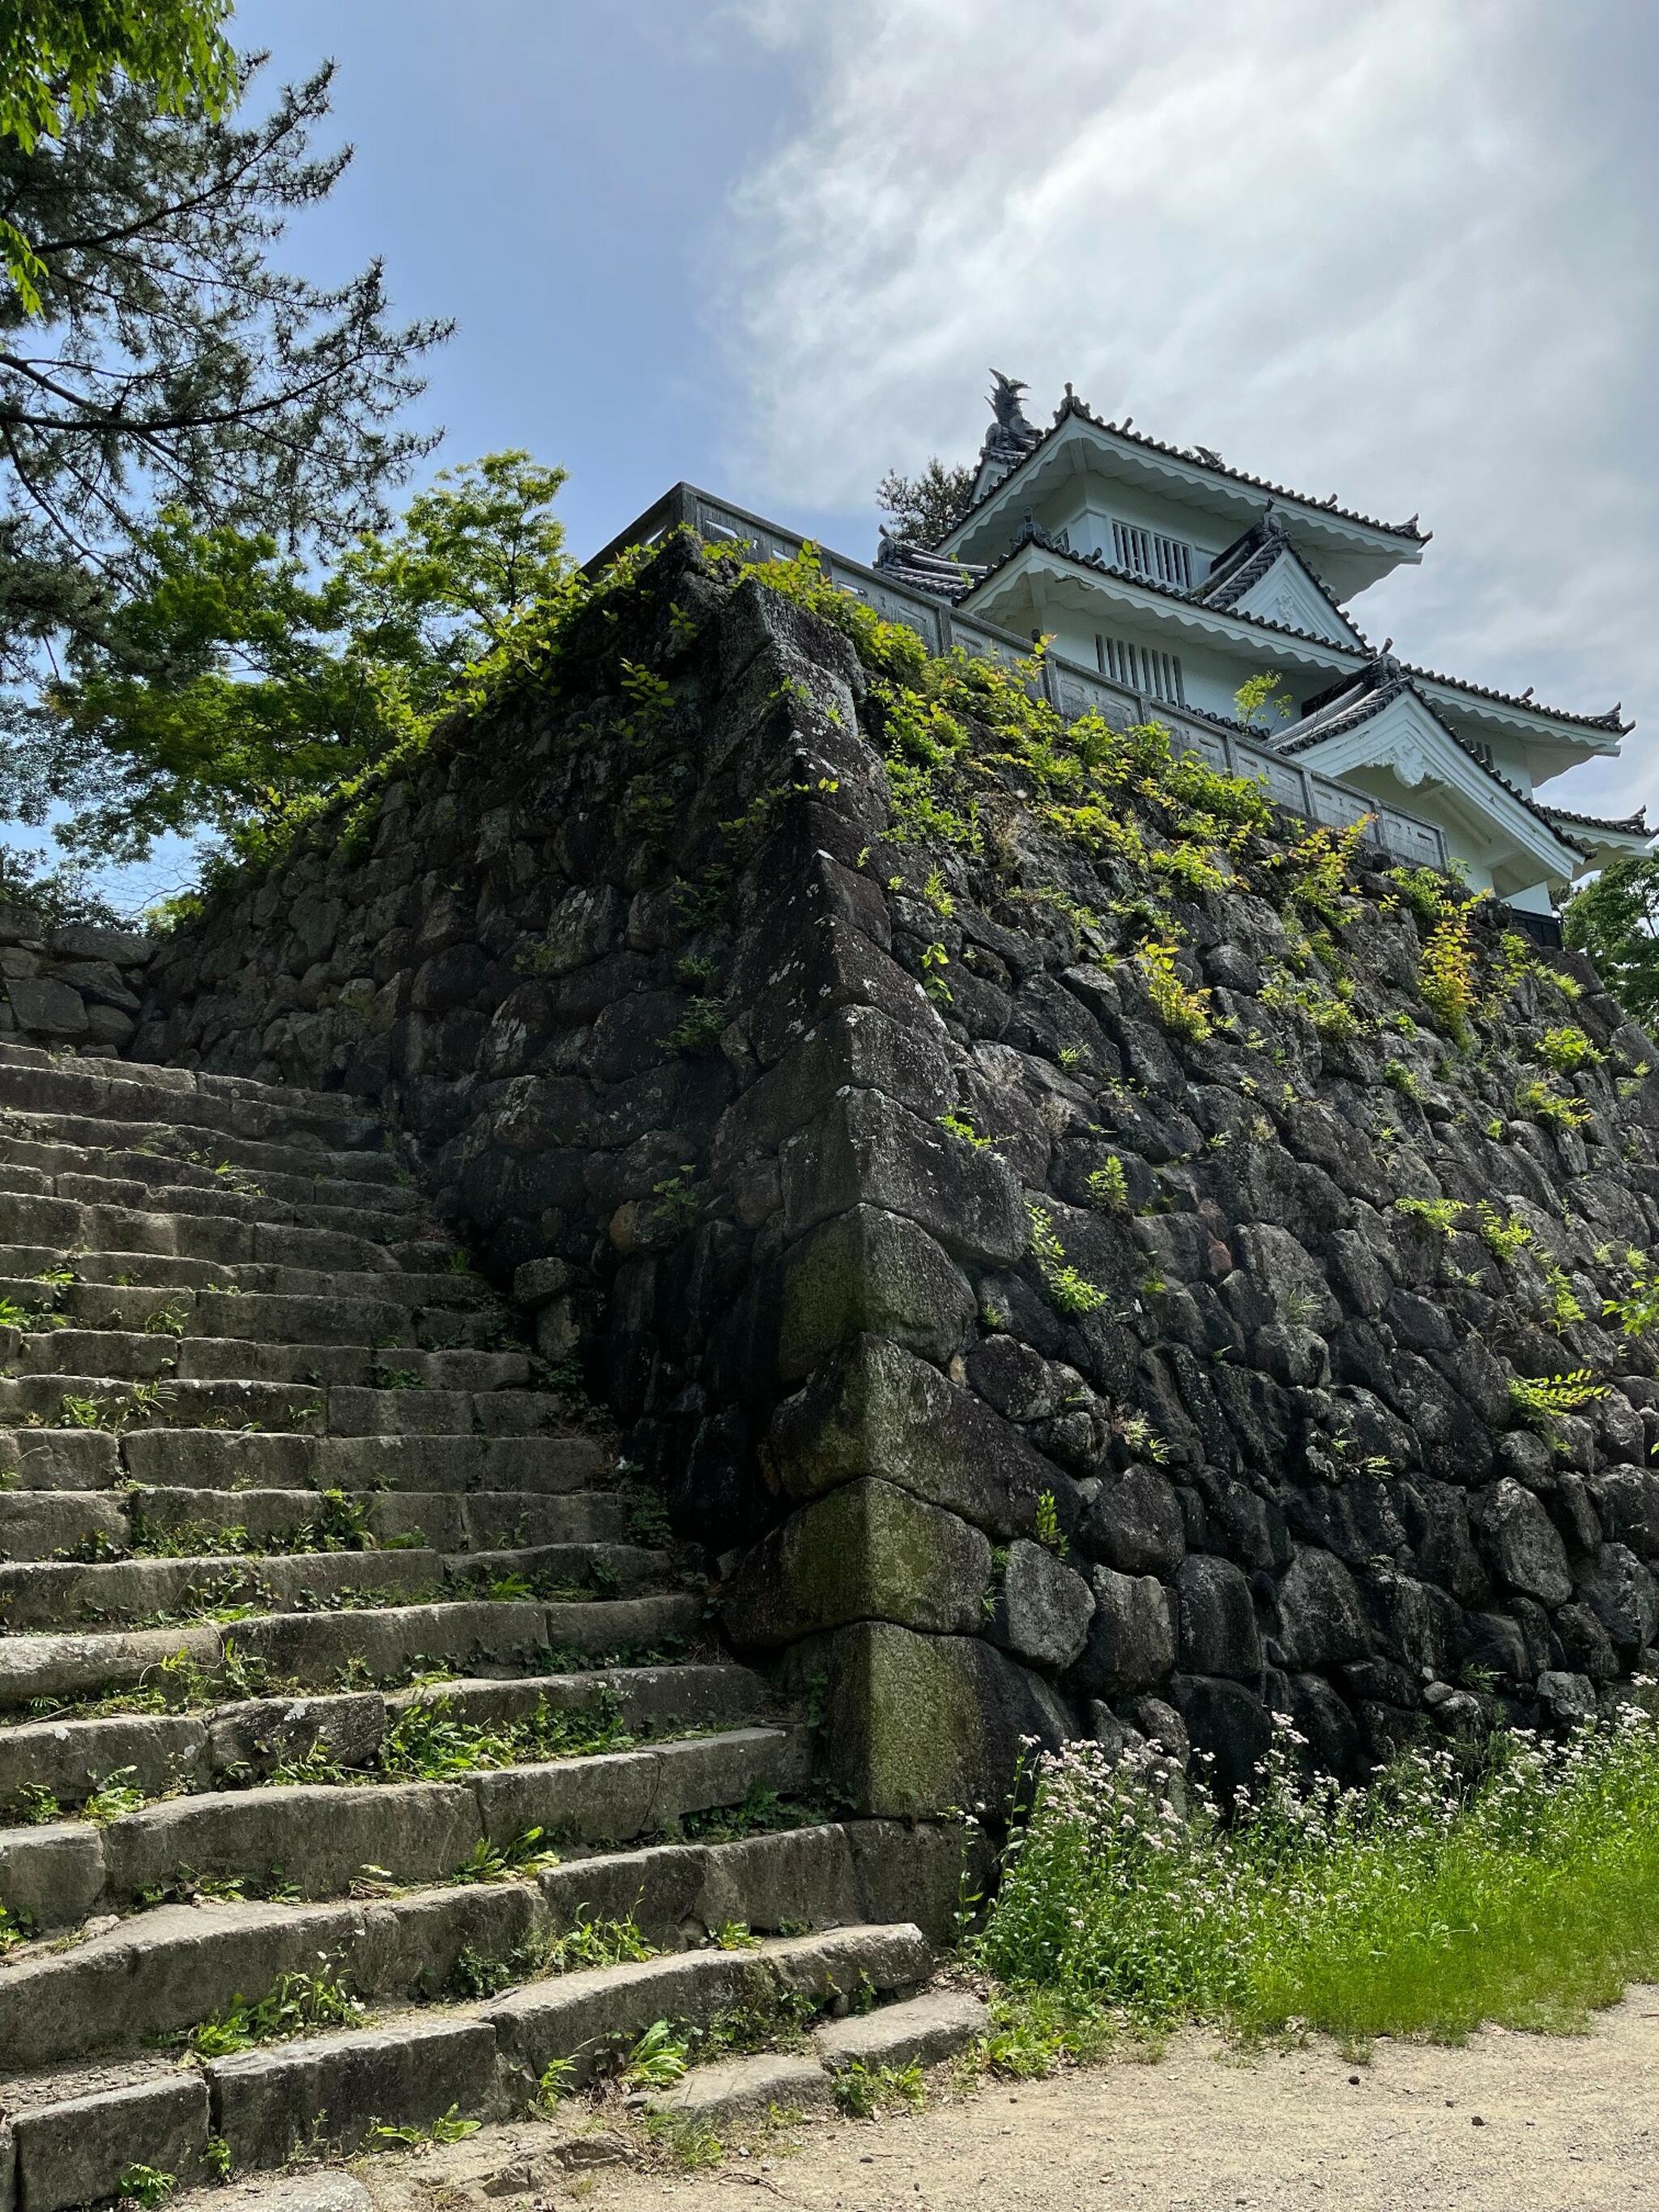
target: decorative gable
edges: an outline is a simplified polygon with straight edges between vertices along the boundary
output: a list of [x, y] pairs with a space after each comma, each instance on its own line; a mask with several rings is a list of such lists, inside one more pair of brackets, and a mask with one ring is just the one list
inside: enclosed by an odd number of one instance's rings
[[1230, 604], [1230, 611], [1270, 621], [1341, 646], [1364, 646], [1362, 635], [1336, 608], [1291, 547], [1283, 544], [1275, 560]]

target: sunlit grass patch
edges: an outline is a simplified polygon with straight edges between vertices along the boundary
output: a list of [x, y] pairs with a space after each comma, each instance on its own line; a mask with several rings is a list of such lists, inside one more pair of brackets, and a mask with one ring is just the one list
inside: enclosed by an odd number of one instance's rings
[[1099, 1747], [1077, 1743], [1041, 1763], [1031, 1816], [1010, 1843], [1001, 1887], [973, 1954], [1002, 1990], [1002, 2017], [988, 2055], [1012, 2072], [1033, 2072], [1066, 2055], [1085, 2057], [1114, 2027], [1140, 2033], [1198, 2020], [1248, 2037], [1323, 2030], [1357, 2049], [1382, 2034], [1458, 2041], [1485, 2021], [1525, 2029], [1576, 2030], [1632, 1981], [1659, 1977], [1659, 1723], [1632, 1704], [1562, 1741], [1517, 1730], [1496, 1735], [1480, 1751], [1425, 1747], [1403, 1755], [1363, 1790], [1300, 1778], [1287, 1723], [1257, 1779], [1225, 1822], [1200, 1788], [1184, 1813], [1170, 1801], [1151, 1755], [1111, 1765]]

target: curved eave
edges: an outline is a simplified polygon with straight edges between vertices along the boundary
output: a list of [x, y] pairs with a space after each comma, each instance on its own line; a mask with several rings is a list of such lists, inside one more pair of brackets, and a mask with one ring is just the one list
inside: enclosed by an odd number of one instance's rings
[[[1095, 472], [1170, 494], [1237, 533], [1273, 506], [1285, 520], [1294, 539], [1308, 551], [1336, 554], [1371, 582], [1400, 564], [1421, 561], [1424, 538], [1207, 465], [1106, 427], [1073, 411], [982, 496], [938, 549], [971, 558], [989, 558], [1007, 537], [1009, 527], [1042, 494], [1074, 473]], [[1362, 589], [1364, 585], [1344, 575], [1345, 590]]]
[[[1366, 666], [1370, 654], [1257, 617], [1210, 607], [1176, 592], [1139, 582], [1033, 540], [1017, 549], [957, 603], [962, 610], [998, 621], [997, 609], [1016, 596], [1021, 585], [1040, 576], [1046, 593], [1084, 611], [1109, 605], [1176, 635], [1203, 637], [1281, 668], [1295, 668], [1331, 678]], [[1534, 781], [1541, 781], [1595, 755], [1616, 756], [1627, 729], [1490, 695], [1406, 665], [1419, 693], [1460, 728], [1478, 738], [1499, 732], [1549, 756], [1533, 763]]]
[[1553, 757], [1547, 773], [1553, 774], [1595, 756], [1616, 757], [1632, 725], [1615, 727], [1523, 703], [1491, 697], [1453, 681], [1413, 668], [1410, 672], [1419, 690], [1457, 724], [1477, 736], [1499, 732], [1527, 744], [1547, 746]]
[[[1432, 709], [1422, 700], [1412, 726], [1416, 741], [1425, 748], [1432, 765], [1431, 781], [1470, 824], [1495, 823], [1516, 849], [1530, 856], [1545, 877], [1559, 884], [1569, 883], [1585, 868], [1584, 847], [1545, 818], [1544, 810], [1529, 804], [1502, 779], [1468, 755], [1449, 732], [1437, 726]], [[1390, 720], [1390, 709], [1406, 703], [1396, 700], [1373, 715], [1307, 744], [1297, 755], [1301, 764], [1339, 778], [1368, 769], [1386, 769], [1390, 766], [1387, 743], [1378, 748], [1381, 728]]]
[[1065, 554], [1031, 543], [1022, 547], [958, 603], [959, 611], [1000, 622], [999, 609], [1040, 579], [1045, 596], [1095, 616], [1104, 603], [1139, 622], [1148, 622], [1176, 636], [1201, 639], [1271, 659], [1276, 665], [1334, 677], [1364, 666], [1365, 653], [1253, 617], [1206, 607], [1201, 603], [1082, 564]]

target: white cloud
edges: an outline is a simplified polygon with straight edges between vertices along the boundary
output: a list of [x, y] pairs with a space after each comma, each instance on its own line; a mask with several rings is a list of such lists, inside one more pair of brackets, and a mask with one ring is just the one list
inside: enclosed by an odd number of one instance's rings
[[[1358, 0], [1140, 1], [838, 0], [833, 9], [740, 0], [730, 14], [792, 60], [802, 119], [743, 179], [718, 240], [731, 279], [720, 308], [735, 367], [732, 466], [781, 519], [804, 509], [846, 514], [852, 550], [867, 532], [869, 489], [885, 466], [977, 450], [988, 362], [1029, 380], [1039, 421], [1068, 377], [1098, 410], [1178, 442], [1214, 445], [1246, 469], [1393, 519], [1418, 509], [1437, 534], [1422, 568], [1368, 593], [1356, 611], [1415, 659], [1593, 709], [1622, 696], [1659, 729], [1659, 630], [1650, 617], [1658, 530], [1650, 489], [1659, 443], [1649, 411], [1658, 282], [1649, 250], [1656, 165], [1639, 88], [1650, 80], [1656, 20], [1644, 0]], [[1581, 770], [1571, 795], [1587, 805], [1628, 801], [1650, 784], [1640, 738], [1620, 769]]]

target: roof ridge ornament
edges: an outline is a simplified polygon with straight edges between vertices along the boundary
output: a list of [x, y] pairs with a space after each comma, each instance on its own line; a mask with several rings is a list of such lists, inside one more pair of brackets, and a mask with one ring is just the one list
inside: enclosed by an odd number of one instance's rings
[[994, 388], [987, 397], [994, 417], [981, 447], [981, 461], [994, 460], [1012, 464], [1021, 459], [1039, 443], [1041, 433], [1026, 419], [1020, 399], [1029, 387], [1024, 381], [1009, 377], [994, 368], [990, 371]]

